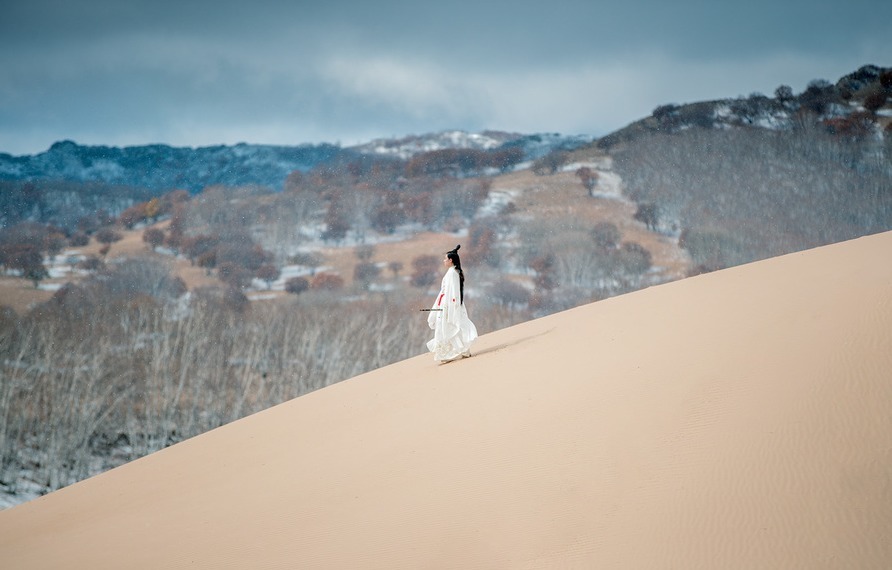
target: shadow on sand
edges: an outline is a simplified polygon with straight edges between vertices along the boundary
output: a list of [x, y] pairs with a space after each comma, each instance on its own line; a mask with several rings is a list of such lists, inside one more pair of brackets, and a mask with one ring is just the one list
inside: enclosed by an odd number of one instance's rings
[[476, 356], [499, 351], [506, 348], [520, 344], [527, 341], [547, 334], [555, 329], [552, 328], [540, 333], [517, 339], [512, 342], [504, 343], [489, 347], [476, 351], [472, 351], [472, 356]]

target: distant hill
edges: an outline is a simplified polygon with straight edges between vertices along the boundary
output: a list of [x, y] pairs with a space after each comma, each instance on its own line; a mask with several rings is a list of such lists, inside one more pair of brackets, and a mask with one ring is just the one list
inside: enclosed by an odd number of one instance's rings
[[529, 135], [487, 132], [478, 134], [459, 131], [438, 133], [391, 139], [381, 139], [353, 147], [344, 148], [331, 144], [284, 146], [245, 144], [191, 148], [160, 145], [121, 147], [80, 145], [72, 141], [56, 142], [45, 152], [34, 155], [16, 156], [0, 153], [0, 180], [15, 181], [39, 181], [95, 182], [148, 189], [158, 192], [173, 189], [186, 189], [193, 193], [212, 185], [238, 186], [259, 185], [277, 190], [281, 188], [286, 177], [295, 170], [307, 171], [321, 164], [342, 164], [358, 160], [382, 160], [407, 159], [419, 153], [453, 148], [488, 150], [503, 147], [521, 147], [528, 159], [534, 159], [555, 149], [571, 149], [590, 142], [592, 137], [565, 137], [558, 134], [535, 134]]
[[350, 148], [366, 155], [387, 156], [408, 159], [421, 153], [449, 149], [494, 150], [502, 148], [521, 148], [528, 160], [538, 158], [554, 150], [572, 150], [591, 142], [594, 138], [582, 135], [576, 136], [566, 136], [556, 133], [523, 134], [494, 131], [485, 131], [481, 133], [470, 133], [463, 131], [446, 131], [438, 133], [417, 136], [412, 135], [400, 138], [379, 139]]
[[121, 147], [79, 145], [71, 140], [54, 143], [46, 152], [34, 155], [17, 157], [0, 153], [0, 180], [61, 180], [79, 182], [98, 182], [144, 188], [159, 191], [177, 188], [196, 192], [207, 186], [220, 184], [234, 186], [254, 184], [279, 188], [287, 175], [294, 170], [307, 170], [320, 163], [336, 159], [349, 152], [337, 146], [328, 144], [293, 146], [252, 145], [244, 144], [191, 148], [156, 145]]
[[675, 133], [691, 128], [724, 129], [736, 127], [753, 127], [774, 130], [789, 130], [795, 127], [804, 112], [830, 124], [862, 114], [875, 115], [875, 124], [882, 128], [888, 125], [892, 112], [889, 108], [889, 94], [892, 90], [892, 68], [885, 68], [874, 65], [866, 65], [840, 79], [834, 84], [821, 80], [813, 80], [802, 93], [795, 95], [789, 86], [779, 86], [772, 97], [757, 93], [744, 97], [704, 101], [678, 105], [666, 104], [658, 106], [652, 114], [599, 139], [596, 144], [603, 149], [609, 149], [650, 133]]
[[690, 253], [697, 272], [718, 269], [892, 229], [892, 69], [867, 65], [833, 83], [815, 79], [798, 96], [787, 86], [778, 87], [773, 98], [758, 93], [742, 98], [659, 106], [651, 115], [597, 141], [598, 150], [609, 152], [624, 183], [624, 193], [650, 215], [651, 225], [667, 235], [677, 235], [679, 244]]

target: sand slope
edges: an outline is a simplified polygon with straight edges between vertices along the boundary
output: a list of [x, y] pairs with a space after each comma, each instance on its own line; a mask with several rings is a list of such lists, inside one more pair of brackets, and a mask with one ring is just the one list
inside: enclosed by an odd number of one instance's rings
[[5, 568], [681, 568], [890, 568], [892, 559], [892, 232], [663, 285], [482, 336], [473, 359], [437, 367], [427, 355], [389, 366], [278, 406], [40, 499], [0, 513], [0, 567]]

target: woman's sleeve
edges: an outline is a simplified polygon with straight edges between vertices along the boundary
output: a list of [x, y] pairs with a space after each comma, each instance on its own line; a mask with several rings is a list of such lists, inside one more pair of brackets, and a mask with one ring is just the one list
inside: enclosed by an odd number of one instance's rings
[[460, 278], [456, 270], [450, 270], [447, 276], [444, 294], [441, 305], [444, 309], [444, 317], [448, 323], [457, 327], [460, 325], [459, 320], [459, 307], [461, 303], [460, 294]]

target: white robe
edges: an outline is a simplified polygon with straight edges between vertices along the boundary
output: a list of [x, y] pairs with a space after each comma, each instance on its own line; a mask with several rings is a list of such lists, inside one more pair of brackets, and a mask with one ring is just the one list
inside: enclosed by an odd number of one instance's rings
[[434, 338], [427, 343], [428, 350], [434, 353], [434, 359], [441, 362], [455, 359], [464, 356], [470, 356], [470, 345], [477, 338], [478, 334], [475, 326], [468, 316], [467, 310], [461, 301], [460, 292], [460, 277], [454, 267], [450, 267], [442, 279], [440, 290], [431, 308], [443, 310], [430, 312], [428, 318], [428, 324], [434, 332]]

